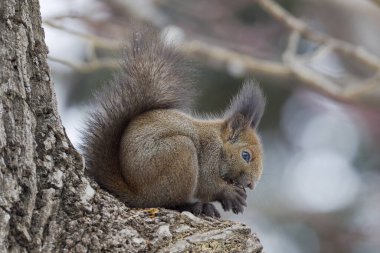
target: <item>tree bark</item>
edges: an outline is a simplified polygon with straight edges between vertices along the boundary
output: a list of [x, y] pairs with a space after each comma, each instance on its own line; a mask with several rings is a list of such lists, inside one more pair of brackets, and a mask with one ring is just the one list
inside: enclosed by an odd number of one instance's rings
[[66, 135], [58, 114], [55, 95], [47, 62], [47, 48], [44, 41], [44, 32], [42, 28], [38, 0], [1, 0], [0, 5], [1, 17], [0, 32], [0, 185], [0, 252], [96, 252], [100, 251], [119, 252], [181, 252], [185, 251], [200, 252], [262, 252], [262, 247], [257, 237], [243, 224], [208, 218], [198, 218], [187, 212], [180, 213], [164, 209], [130, 209], [106, 192], [102, 191], [98, 186], [84, 175], [84, 163], [82, 158], [73, 147]]

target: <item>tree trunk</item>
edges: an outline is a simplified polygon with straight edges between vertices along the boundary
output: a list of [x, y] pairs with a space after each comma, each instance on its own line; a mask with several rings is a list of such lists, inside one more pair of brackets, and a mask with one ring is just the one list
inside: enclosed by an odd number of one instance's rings
[[262, 247], [257, 237], [244, 225], [227, 221], [204, 218], [198, 218], [187, 212], [181, 213], [164, 209], [130, 209], [106, 192], [99, 189], [97, 185], [84, 176], [84, 162], [67, 138], [58, 114], [55, 96], [46, 59], [47, 53], [41, 21], [38, 0], [1, 0], [0, 5], [1, 16], [0, 33], [0, 172], [0, 252], [96, 252], [100, 251], [121, 252], [147, 252], [151, 251], [166, 252], [200, 251], [231, 252], [261, 252]]

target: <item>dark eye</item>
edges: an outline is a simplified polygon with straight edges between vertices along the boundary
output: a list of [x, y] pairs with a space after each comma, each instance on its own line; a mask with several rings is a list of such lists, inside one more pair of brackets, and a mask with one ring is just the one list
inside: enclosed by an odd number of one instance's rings
[[242, 154], [241, 153], [243, 159], [248, 163], [251, 161], [251, 156], [249, 152], [245, 151], [243, 151]]

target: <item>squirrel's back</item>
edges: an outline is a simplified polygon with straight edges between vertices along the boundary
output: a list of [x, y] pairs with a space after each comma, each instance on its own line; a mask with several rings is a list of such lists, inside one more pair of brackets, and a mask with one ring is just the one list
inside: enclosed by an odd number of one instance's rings
[[134, 118], [148, 111], [159, 109], [188, 109], [192, 98], [191, 82], [189, 78], [192, 70], [173, 46], [165, 43], [164, 39], [150, 29], [146, 29], [140, 32], [134, 33], [126, 49], [121, 73], [111, 82], [102, 89], [94, 98], [97, 103], [97, 110], [91, 113], [83, 133], [83, 142], [82, 147], [86, 162], [86, 170], [97, 182], [108, 190], [119, 196], [120, 189], [128, 188], [121, 174], [119, 153], [121, 138], [130, 121]]

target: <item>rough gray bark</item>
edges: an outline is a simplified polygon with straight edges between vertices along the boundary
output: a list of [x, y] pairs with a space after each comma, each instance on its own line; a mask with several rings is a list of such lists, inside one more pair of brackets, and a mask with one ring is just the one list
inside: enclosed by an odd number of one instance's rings
[[201, 251], [226, 252], [261, 252], [262, 247], [257, 237], [244, 225], [228, 221], [198, 218], [187, 212], [181, 213], [163, 209], [130, 209], [109, 194], [99, 189], [95, 183], [89, 181], [83, 174], [83, 160], [68, 140], [57, 112], [55, 96], [46, 59], [47, 53], [40, 17], [38, 0], [1, 0], [0, 5], [0, 142], [0, 252], [96, 252], [100, 251], [121, 252], [148, 252], [152, 251], [165, 252]]

